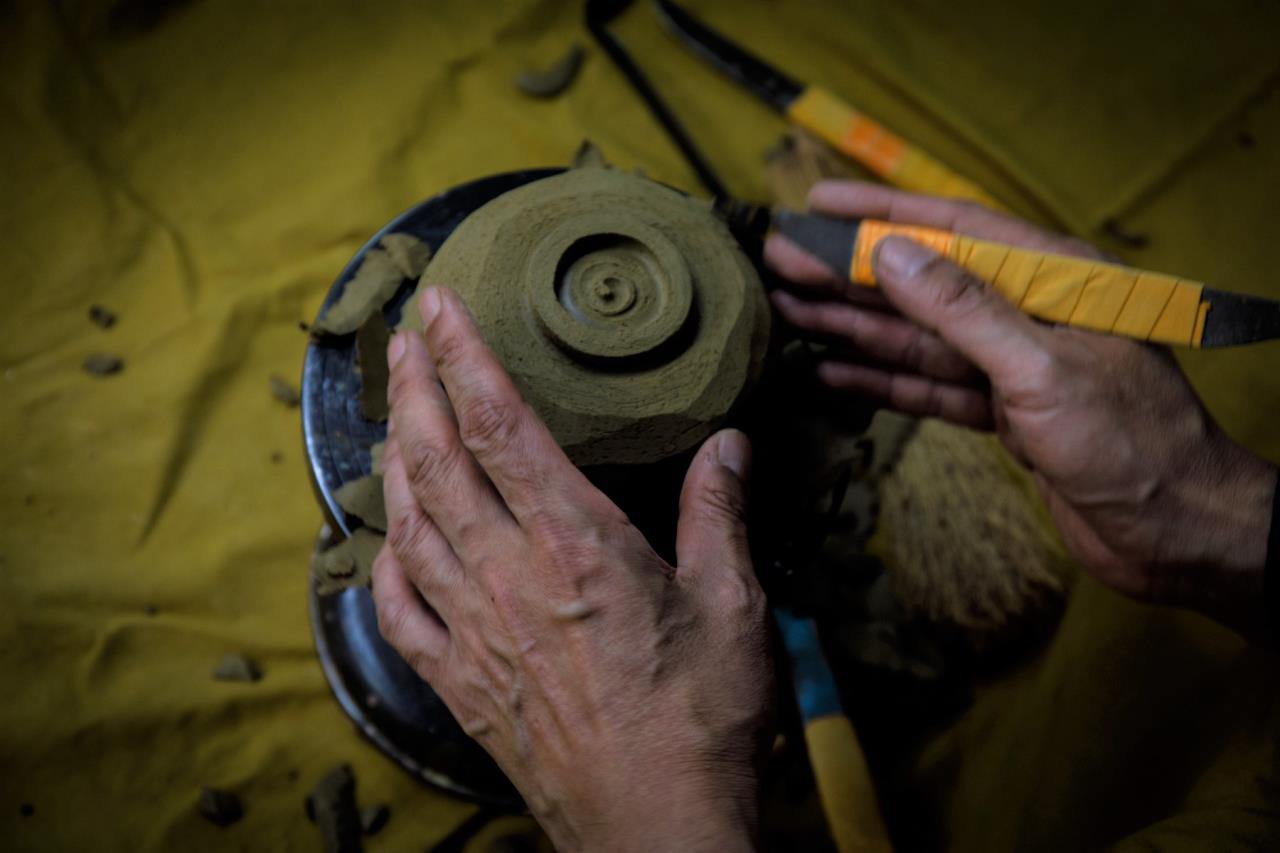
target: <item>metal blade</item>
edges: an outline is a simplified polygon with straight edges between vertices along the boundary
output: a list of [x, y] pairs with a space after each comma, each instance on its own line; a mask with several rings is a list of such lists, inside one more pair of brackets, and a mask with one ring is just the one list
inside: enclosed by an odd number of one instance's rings
[[1218, 347], [1238, 345], [1280, 338], [1280, 302], [1260, 297], [1217, 290], [1206, 287], [1202, 292], [1202, 300], [1207, 301], [1210, 307], [1205, 319], [1205, 325], [1201, 342], [1202, 347]]
[[773, 230], [781, 234], [829, 266], [838, 274], [844, 277], [849, 277], [858, 230], [859, 220], [831, 218], [783, 210], [775, 211], [773, 219]]
[[656, 8], [668, 29], [694, 52], [780, 111], [784, 111], [805, 90], [803, 85], [720, 35], [669, 0], [654, 0]]

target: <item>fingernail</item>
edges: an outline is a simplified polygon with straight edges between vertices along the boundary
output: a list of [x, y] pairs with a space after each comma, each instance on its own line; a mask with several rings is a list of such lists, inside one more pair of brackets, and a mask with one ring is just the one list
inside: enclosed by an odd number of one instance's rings
[[932, 252], [909, 238], [897, 236], [884, 237], [876, 246], [873, 258], [873, 266], [876, 272], [877, 278], [887, 278], [895, 280], [903, 280], [915, 276], [932, 257]]
[[428, 287], [424, 292], [420, 300], [420, 312], [424, 325], [429, 325], [439, 312], [441, 305], [440, 294], [436, 287]]
[[740, 433], [732, 432], [726, 432], [721, 435], [717, 444], [717, 458], [720, 464], [729, 469], [741, 480], [745, 475], [747, 460], [747, 441]]
[[405, 351], [406, 345], [405, 332], [398, 332], [392, 336], [389, 343], [387, 353], [388, 365], [393, 368], [403, 355]]

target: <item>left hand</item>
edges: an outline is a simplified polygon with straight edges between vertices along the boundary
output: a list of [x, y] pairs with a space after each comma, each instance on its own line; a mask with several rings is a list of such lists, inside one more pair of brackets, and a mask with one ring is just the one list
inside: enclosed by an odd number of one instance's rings
[[691, 465], [682, 493], [675, 568], [662, 560], [620, 510], [572, 465], [486, 346], [458, 296], [432, 287], [421, 298], [425, 334], [398, 333], [389, 347], [391, 423], [383, 464], [389, 540], [373, 567], [373, 588], [381, 633], [440, 695], [463, 727], [497, 760], [558, 848], [744, 849], [750, 846], [756, 815], [757, 758], [767, 732], [772, 682], [763, 595], [752, 570], [743, 518], [749, 447], [743, 434], [727, 430], [708, 439]]

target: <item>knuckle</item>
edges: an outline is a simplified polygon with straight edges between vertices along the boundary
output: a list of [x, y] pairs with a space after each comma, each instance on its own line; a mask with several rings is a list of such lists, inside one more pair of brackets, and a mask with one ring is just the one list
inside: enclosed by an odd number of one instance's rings
[[717, 614], [731, 617], [740, 623], [750, 623], [764, 618], [765, 612], [764, 595], [754, 575], [748, 572], [725, 571], [714, 585], [711, 594], [712, 604]]
[[450, 312], [443, 310], [437, 315], [431, 341], [431, 349], [436, 362], [445, 367], [452, 367], [460, 365], [466, 361], [467, 340], [459, 334], [456, 326], [451, 317]]
[[401, 639], [405, 634], [411, 614], [405, 604], [395, 599], [384, 599], [377, 602], [376, 611], [377, 624], [379, 632], [384, 639], [399, 650]]
[[1046, 391], [1059, 385], [1062, 381], [1063, 371], [1058, 359], [1052, 352], [1043, 348], [1036, 348], [1033, 354], [1028, 355], [1022, 365], [1028, 388], [1040, 391]]
[[486, 394], [464, 406], [460, 414], [460, 431], [463, 441], [467, 446], [483, 451], [498, 451], [512, 445], [518, 429], [520, 416], [516, 406], [509, 400], [496, 396]]
[[698, 512], [709, 520], [716, 521], [732, 520], [736, 521], [744, 518], [746, 509], [745, 500], [741, 490], [722, 485], [710, 485], [702, 491], [698, 504]]
[[907, 367], [918, 372], [924, 367], [925, 359], [925, 352], [923, 340], [923, 332], [917, 328], [905, 341], [899, 354], [899, 361]]
[[429, 528], [416, 519], [397, 518], [390, 521], [386, 540], [392, 551], [406, 561], [413, 562], [418, 561], [428, 546]]
[[427, 488], [437, 481], [447, 476], [455, 462], [455, 453], [446, 446], [425, 437], [415, 437], [407, 440], [400, 438], [399, 443], [404, 468], [410, 483], [417, 491]]

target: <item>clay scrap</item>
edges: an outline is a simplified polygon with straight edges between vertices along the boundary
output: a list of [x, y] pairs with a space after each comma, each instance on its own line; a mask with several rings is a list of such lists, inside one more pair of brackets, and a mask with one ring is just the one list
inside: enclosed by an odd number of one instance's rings
[[287, 407], [292, 408], [298, 406], [300, 402], [300, 394], [298, 388], [280, 376], [274, 374], [269, 377], [269, 387], [272, 397]]
[[360, 399], [362, 415], [369, 421], [384, 422], [388, 416], [388, 405], [387, 390], [389, 374], [387, 351], [389, 336], [385, 319], [381, 311], [374, 311], [359, 328], [356, 335], [357, 362], [361, 377]]
[[387, 253], [405, 278], [416, 279], [421, 275], [430, 260], [431, 250], [427, 244], [412, 235], [403, 233], [394, 233], [384, 236], [379, 244]]
[[383, 479], [381, 474], [373, 474], [346, 482], [334, 493], [334, 497], [345, 512], [360, 519], [366, 526], [382, 532], [387, 531], [387, 518], [383, 498]]
[[239, 821], [243, 816], [243, 808], [238, 796], [231, 792], [206, 786], [201, 792], [197, 807], [200, 814], [207, 820], [220, 827], [227, 827]]
[[332, 594], [347, 588], [367, 585], [371, 574], [372, 564], [383, 544], [385, 537], [369, 528], [358, 528], [346, 539], [333, 547], [314, 556], [312, 562], [312, 573], [317, 592], [322, 595]]
[[373, 836], [380, 832], [386, 826], [390, 819], [391, 813], [390, 807], [386, 804], [379, 804], [361, 809], [360, 814], [361, 829], [365, 836]]
[[356, 782], [354, 774], [348, 765], [344, 764], [330, 770], [313, 789], [305, 801], [307, 815], [316, 824], [322, 835], [323, 849], [328, 853], [358, 853], [362, 848], [361, 837], [363, 833], [362, 816], [356, 804]]
[[97, 377], [103, 377], [116, 374], [124, 369], [124, 361], [120, 357], [108, 354], [96, 353], [86, 357], [82, 363], [82, 368], [85, 372]]
[[404, 278], [400, 268], [385, 250], [376, 248], [368, 251], [353, 278], [348, 281], [338, 301], [322, 314], [313, 327], [313, 333], [337, 335], [349, 334], [357, 329], [371, 313], [381, 308], [395, 293]]
[[117, 322], [117, 315], [113, 312], [103, 306], [95, 304], [90, 307], [88, 314], [90, 321], [102, 329], [109, 329]]
[[556, 97], [563, 92], [571, 85], [577, 74], [586, 53], [580, 45], [575, 44], [559, 60], [544, 69], [527, 70], [518, 75], [515, 82], [518, 89], [528, 96], [545, 99]]
[[570, 168], [576, 169], [591, 168], [610, 168], [600, 148], [588, 139], [584, 139], [577, 149], [571, 161]]
[[391, 234], [382, 238], [380, 246], [367, 251], [355, 274], [346, 284], [337, 302], [324, 311], [312, 328], [312, 333], [320, 335], [345, 335], [356, 331], [375, 311], [379, 311], [394, 295], [404, 280], [417, 278], [430, 260], [430, 249], [425, 243], [409, 234]]
[[256, 661], [242, 654], [228, 653], [221, 658], [212, 673], [214, 679], [220, 681], [253, 683], [259, 681], [262, 677], [261, 667]]

